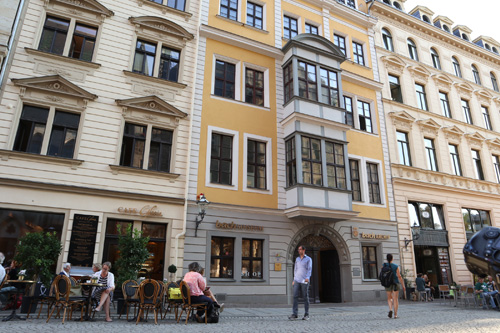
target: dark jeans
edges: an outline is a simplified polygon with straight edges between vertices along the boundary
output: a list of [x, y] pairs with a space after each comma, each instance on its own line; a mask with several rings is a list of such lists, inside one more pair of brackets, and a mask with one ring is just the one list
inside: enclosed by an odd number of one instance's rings
[[[207, 315], [210, 315], [211, 312], [213, 307], [213, 300], [210, 298], [204, 295], [199, 295], [201, 296], [191, 296], [191, 304], [194, 304], [206, 302], [208, 303], [207, 310]], [[204, 315], [204, 310], [198, 310], [197, 313], [200, 317]]]
[[309, 307], [309, 283], [299, 283], [295, 280], [293, 287], [293, 297], [294, 295], [293, 304], [293, 313], [294, 315], [298, 315], [298, 302], [299, 296], [303, 296], [304, 300], [305, 315], [308, 315]]

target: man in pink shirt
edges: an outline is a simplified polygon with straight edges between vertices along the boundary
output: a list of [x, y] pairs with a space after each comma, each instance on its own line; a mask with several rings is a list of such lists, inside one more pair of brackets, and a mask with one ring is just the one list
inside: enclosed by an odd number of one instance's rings
[[[189, 272], [184, 276], [184, 280], [188, 285], [190, 289], [191, 295], [191, 303], [201, 303], [205, 302], [208, 303], [208, 308], [207, 315], [209, 315], [213, 308], [213, 300], [210, 298], [204, 295], [204, 291], [206, 288], [206, 283], [203, 277], [200, 273], [201, 267], [196, 261], [188, 265]], [[198, 322], [204, 322], [203, 316], [204, 312], [203, 310], [198, 310], [196, 315], [195, 315]]]

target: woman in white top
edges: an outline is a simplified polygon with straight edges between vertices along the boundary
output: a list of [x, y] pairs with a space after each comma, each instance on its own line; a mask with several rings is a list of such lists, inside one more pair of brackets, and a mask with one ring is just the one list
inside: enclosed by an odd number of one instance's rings
[[104, 287], [95, 287], [93, 291], [92, 297], [99, 300], [99, 306], [95, 309], [98, 313], [104, 307], [107, 322], [111, 322], [112, 320], [110, 316], [110, 305], [112, 300], [113, 292], [115, 288], [114, 277], [113, 273], [110, 272], [111, 266], [111, 262], [103, 262], [101, 271], [97, 272], [92, 276], [98, 277], [98, 283], [107, 285]]

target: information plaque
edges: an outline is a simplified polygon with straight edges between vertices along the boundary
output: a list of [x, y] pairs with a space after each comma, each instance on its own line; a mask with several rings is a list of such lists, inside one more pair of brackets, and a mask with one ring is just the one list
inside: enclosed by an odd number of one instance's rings
[[73, 220], [73, 224], [70, 244], [67, 262], [71, 263], [74, 266], [91, 267], [93, 263], [94, 252], [99, 216], [75, 214]]

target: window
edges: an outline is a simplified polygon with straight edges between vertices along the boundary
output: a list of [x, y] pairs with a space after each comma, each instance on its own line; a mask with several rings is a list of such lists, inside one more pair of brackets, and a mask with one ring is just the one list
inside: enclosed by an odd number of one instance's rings
[[[18, 151], [30, 153], [69, 158], [73, 158], [80, 120], [80, 115], [57, 110], [54, 108], [46, 108], [24, 105], [20, 119], [13, 148], [14, 151]], [[42, 151], [43, 143], [48, 139], [48, 151]], [[49, 131], [46, 127], [50, 119], [53, 119], [52, 127]]]
[[350, 170], [351, 182], [352, 196], [352, 200], [355, 201], [361, 201], [361, 181], [360, 176], [359, 161], [357, 160], [351, 159], [349, 160]]
[[484, 180], [484, 176], [482, 168], [481, 160], [480, 156], [480, 152], [476, 150], [472, 150], [471, 152], [473, 161], [475, 174], [476, 178], [480, 180]]
[[452, 144], [449, 144], [449, 148], [452, 166], [452, 170], [453, 174], [458, 176], [462, 176], [462, 172], [461, 168], [459, 155], [457, 146]]
[[496, 92], [500, 92], [499, 91], [497, 80], [495, 74], [492, 72], [490, 72], [490, 74], [492, 85], [492, 89], [496, 91]]
[[303, 179], [303, 183], [307, 184], [316, 185], [323, 185], [322, 178], [322, 172], [321, 149], [321, 140], [302, 136], [301, 139], [302, 173]]
[[167, 6], [169, 7], [183, 11], [185, 10], [185, 4], [186, 0], [168, 0], [167, 2]]
[[[70, 21], [49, 16], [48, 16], [45, 21], [38, 49], [42, 51], [56, 54], [63, 55], [69, 29]], [[75, 27], [71, 37], [71, 43], [68, 55], [69, 57], [86, 61], [92, 61], [93, 54], [97, 33], [97, 28], [85, 25], [79, 23], [75, 23]]]
[[469, 41], [469, 40], [468, 36], [464, 33], [463, 32], [461, 36], [462, 38], [463, 39], [467, 41]]
[[398, 147], [399, 157], [399, 163], [407, 166], [411, 166], [411, 158], [409, 148], [409, 144], [408, 137], [407, 133], [406, 133], [398, 131], [396, 132], [397, 136]]
[[266, 143], [252, 140], [247, 140], [247, 187], [250, 188], [262, 189], [266, 189]]
[[456, 58], [454, 57], [452, 57], [452, 61], [454, 69], [455, 74], [456, 76], [461, 78], [462, 76], [460, 65], [460, 64]]
[[442, 206], [430, 203], [412, 202], [408, 202], [409, 216], [409, 221], [411, 226], [415, 225], [419, 226], [424, 229], [444, 230], [445, 226]]
[[489, 113], [488, 108], [484, 106], [481, 106], [481, 108], [485, 124], [485, 128], [489, 130], [492, 130], [492, 128]]
[[428, 108], [426, 98], [425, 88], [423, 85], [419, 84], [416, 83], [415, 85], [417, 97], [417, 107], [422, 110], [428, 111]]
[[245, 94], [245, 102], [253, 104], [260, 106], [264, 106], [264, 73], [250, 68], [246, 68]]
[[294, 37], [298, 34], [298, 24], [296, 19], [286, 16], [284, 16], [284, 38], [286, 39], [290, 39]]
[[232, 160], [233, 140], [232, 136], [215, 133], [212, 132], [210, 174], [210, 182], [215, 183], [228, 185], [232, 185]]
[[173, 139], [173, 131], [156, 128], [153, 127], [152, 129], [150, 150], [149, 157], [148, 166], [148, 170], [161, 171], [166, 172], [170, 172], [171, 158]]
[[242, 264], [241, 279], [263, 279], [263, 240], [249, 239], [242, 239]]
[[353, 113], [352, 98], [350, 97], [344, 96], [344, 101], [345, 109], [346, 115], [345, 113], [346, 120], [346, 124], [352, 126], [354, 126], [353, 117]]
[[399, 78], [395, 76], [388, 74], [390, 89], [391, 93], [391, 97], [393, 101], [397, 101], [398, 102], [403, 103], [402, 94]]
[[443, 24], [443, 28], [446, 32], [450, 32], [450, 28], [446, 25]]
[[390, 0], [383, 0], [383, 2], [389, 5], [391, 5], [391, 4]]
[[402, 10], [402, 8], [400, 4], [398, 2], [394, 1], [393, 4], [394, 7], [399, 10]]
[[433, 139], [425, 138], [424, 139], [424, 143], [426, 151], [427, 159], [427, 165], [429, 170], [435, 171], [439, 171], [437, 163], [436, 152]]
[[330, 142], [325, 142], [326, 165], [327, 171], [328, 187], [336, 188], [341, 189], [346, 189], [346, 175], [345, 171], [344, 150], [344, 146], [341, 144]]
[[357, 105], [359, 122], [360, 130], [368, 132], [373, 133], [372, 125], [370, 108], [370, 104], [362, 101], [357, 101]]
[[334, 45], [338, 46], [340, 50], [341, 50], [344, 55], [347, 55], [346, 51], [345, 38], [342, 36], [335, 34], [334, 35]]
[[500, 183], [500, 157], [496, 155], [492, 155], [492, 159], [495, 172], [496, 178], [497, 178], [497, 182]]
[[476, 84], [481, 85], [481, 81], [479, 73], [476, 66], [475, 65], [471, 65], [471, 69], [473, 74], [474, 80]]
[[390, 32], [387, 29], [383, 28], [382, 31], [382, 37], [385, 49], [392, 52], [394, 51], [393, 44], [392, 36]]
[[296, 159], [295, 142], [295, 138], [293, 137], [285, 142], [286, 154], [286, 169], [287, 187], [294, 185], [297, 183], [296, 167]]
[[143, 237], [150, 237], [146, 247], [149, 253], [149, 257], [146, 261], [142, 267], [149, 271], [152, 279], [163, 280], [163, 275], [165, 258], [166, 238], [166, 224], [154, 223], [147, 223], [143, 222], [142, 227]]
[[360, 44], [356, 42], [353, 42], [353, 58], [354, 62], [360, 65], [365, 65], [363, 50], [363, 46]]
[[414, 40], [408, 39], [407, 42], [409, 54], [409, 57], [413, 60], [418, 61], [418, 55], [416, 45], [413, 41]]
[[422, 18], [423, 21], [427, 23], [431, 23], [429, 17], [427, 15], [423, 15]]
[[179, 68], [180, 56], [180, 52], [166, 47], [162, 47], [161, 55], [160, 60], [159, 77], [163, 79], [175, 82], [179, 81], [178, 80]]
[[126, 123], [125, 126], [122, 143], [120, 165], [138, 168], [142, 168], [146, 143], [146, 131], [147, 127], [143, 126]]
[[255, 4], [251, 2], [247, 2], [247, 17], [246, 24], [247, 24], [258, 29], [263, 29], [263, 7], [259, 5]]
[[353, 0], [339, 0], [343, 3], [352, 8], [356, 8], [355, 1]]
[[214, 95], [234, 99], [235, 97], [235, 65], [230, 63], [225, 62], [220, 60], [216, 60], [215, 76], [215, 80]]
[[450, 108], [449, 104], [448, 97], [447, 93], [441, 92], [440, 90], [439, 95], [441, 104], [441, 108], [444, 116], [449, 118], [453, 118], [451, 116]]
[[379, 181], [378, 169], [378, 165], [374, 163], [367, 163], [367, 175], [369, 194], [369, 201], [370, 203], [381, 204], [380, 188]]
[[466, 123], [471, 124], [473, 124], [471, 116], [471, 112], [470, 110], [469, 103], [467, 100], [463, 100], [462, 98], [461, 103], [464, 113], [464, 115]]
[[151, 43], [139, 40], [137, 40], [136, 48], [133, 67], [133, 72], [135, 72], [146, 75], [151, 76], [153, 75], [154, 64], [156, 52], [156, 44]]
[[210, 278], [233, 278], [234, 270], [234, 238], [218, 237], [212, 237], [211, 242], [211, 255], [210, 274]]
[[298, 63], [298, 69], [299, 91], [299, 96], [303, 97], [308, 99], [317, 100], [316, 67], [315, 65], [310, 64], [300, 61]]
[[308, 33], [316, 35], [318, 35], [318, 27], [315, 26], [307, 23], [305, 23], [305, 32]]
[[368, 279], [378, 279], [377, 256], [376, 246], [362, 246], [363, 260], [363, 279], [367, 280]]
[[499, 52], [497, 48], [496, 47], [492, 47], [492, 51], [497, 54], [499, 54]]
[[432, 48], [430, 49], [433, 66], [435, 68], [441, 70], [441, 66], [439, 56], [437, 52], [434, 48]]
[[293, 65], [291, 61], [285, 68], [284, 66], [284, 76], [283, 74], [284, 80], [284, 101], [285, 103], [289, 101], [294, 94], [293, 91]]
[[490, 45], [486, 43], [485, 46], [486, 49], [491, 51], [491, 49]]
[[337, 73], [333, 71], [324, 68], [320, 68], [321, 84], [322, 101], [332, 106], [339, 107], [339, 97], [338, 84]]
[[488, 211], [466, 208], [462, 208], [462, 213], [465, 227], [465, 231], [474, 233], [479, 231], [483, 228], [487, 226], [491, 226], [491, 222], [490, 217]]
[[221, 0], [220, 11], [220, 15], [223, 17], [233, 20], [237, 20], [238, 18], [238, 0]]

